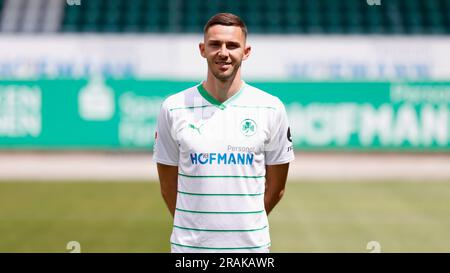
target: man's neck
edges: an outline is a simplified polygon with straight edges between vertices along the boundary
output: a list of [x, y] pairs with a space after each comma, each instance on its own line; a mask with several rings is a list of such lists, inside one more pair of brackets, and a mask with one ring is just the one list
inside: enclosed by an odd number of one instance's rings
[[212, 96], [218, 101], [222, 103], [231, 97], [239, 91], [242, 85], [242, 81], [240, 75], [236, 74], [236, 75], [232, 80], [228, 81], [221, 81], [217, 79], [212, 75], [208, 74], [207, 80], [203, 84], [203, 86], [208, 92]]

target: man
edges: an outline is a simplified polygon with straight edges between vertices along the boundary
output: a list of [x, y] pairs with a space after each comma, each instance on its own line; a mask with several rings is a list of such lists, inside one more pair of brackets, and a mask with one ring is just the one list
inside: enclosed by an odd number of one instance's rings
[[173, 231], [170, 240], [172, 252], [269, 252], [270, 243], [268, 215], [283, 195], [288, 172], [289, 162], [294, 159], [292, 144], [285, 108], [279, 99], [241, 81], [241, 63], [249, 57], [252, 48], [246, 42], [247, 30], [243, 21], [237, 16], [227, 13], [219, 13], [211, 18], [204, 27], [204, 41], [199, 44], [200, 55], [206, 59], [208, 67], [207, 79], [198, 85], [171, 96], [164, 101], [159, 114], [155, 141], [154, 158], [157, 164], [162, 195], [174, 219]]

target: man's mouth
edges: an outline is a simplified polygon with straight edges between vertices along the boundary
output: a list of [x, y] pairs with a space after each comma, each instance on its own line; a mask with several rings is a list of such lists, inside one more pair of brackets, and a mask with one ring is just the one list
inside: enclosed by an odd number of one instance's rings
[[218, 68], [222, 70], [226, 70], [231, 66], [231, 62], [214, 62], [220, 67]]

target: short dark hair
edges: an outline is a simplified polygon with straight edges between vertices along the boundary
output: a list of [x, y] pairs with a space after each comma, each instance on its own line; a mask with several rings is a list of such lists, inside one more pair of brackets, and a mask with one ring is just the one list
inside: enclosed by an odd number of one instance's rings
[[245, 38], [247, 37], [247, 28], [243, 20], [238, 16], [234, 14], [230, 13], [218, 13], [209, 19], [207, 23], [205, 24], [204, 29], [204, 33], [206, 33], [209, 28], [215, 25], [233, 26], [237, 26], [241, 28], [241, 29], [244, 34]]

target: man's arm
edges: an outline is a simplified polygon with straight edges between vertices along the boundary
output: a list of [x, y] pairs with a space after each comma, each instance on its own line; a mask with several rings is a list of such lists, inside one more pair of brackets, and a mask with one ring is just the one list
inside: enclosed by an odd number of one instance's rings
[[265, 208], [267, 215], [270, 213], [275, 206], [281, 199], [283, 195], [285, 190], [285, 186], [287, 178], [289, 166], [289, 162], [285, 164], [275, 165], [266, 165], [266, 175], [265, 194], [264, 198]]
[[178, 166], [173, 166], [157, 163], [157, 168], [159, 177], [161, 192], [163, 198], [172, 216], [174, 216], [176, 204], [177, 194]]

